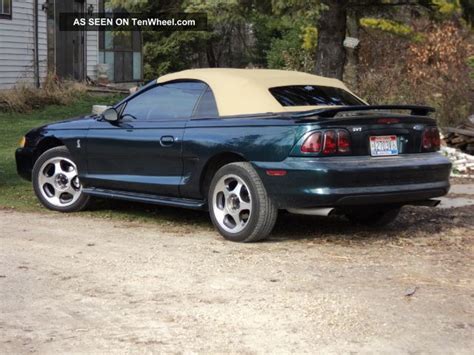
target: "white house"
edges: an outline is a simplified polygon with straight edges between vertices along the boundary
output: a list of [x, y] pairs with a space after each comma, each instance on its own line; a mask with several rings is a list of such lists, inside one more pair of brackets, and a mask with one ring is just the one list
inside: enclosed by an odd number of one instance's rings
[[142, 70], [141, 37], [139, 32], [132, 32], [121, 35], [130, 38], [121, 38], [113, 35], [109, 32], [89, 31], [76, 32], [59, 30], [59, 13], [65, 12], [81, 14], [104, 11], [104, 0], [0, 0], [0, 89], [8, 89], [20, 84], [35, 85], [41, 85], [48, 71], [55, 73], [58, 77], [79, 80], [85, 80], [87, 76], [94, 81], [97, 77], [97, 63], [109, 63], [109, 80], [116, 82], [130, 82], [142, 80]]

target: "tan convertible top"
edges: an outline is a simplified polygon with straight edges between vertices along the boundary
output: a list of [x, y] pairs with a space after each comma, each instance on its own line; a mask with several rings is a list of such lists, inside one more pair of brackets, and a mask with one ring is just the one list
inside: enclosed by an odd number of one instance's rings
[[214, 95], [220, 116], [275, 112], [300, 111], [322, 108], [328, 106], [283, 106], [269, 93], [269, 88], [282, 86], [299, 85], [315, 85], [341, 88], [349, 92], [348, 88], [340, 80], [313, 75], [307, 73], [292, 71], [264, 69], [238, 69], [209, 68], [205, 69], [192, 69], [165, 75], [158, 79], [157, 83], [164, 83], [176, 80], [183, 80], [187, 79], [203, 81], [210, 87]]

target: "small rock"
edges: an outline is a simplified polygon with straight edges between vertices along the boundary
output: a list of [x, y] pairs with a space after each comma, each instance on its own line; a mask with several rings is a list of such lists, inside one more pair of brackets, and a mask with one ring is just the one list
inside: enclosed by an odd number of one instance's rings
[[418, 288], [417, 286], [413, 286], [415, 287], [410, 287], [405, 290], [405, 297], [409, 297], [413, 296], [416, 292]]

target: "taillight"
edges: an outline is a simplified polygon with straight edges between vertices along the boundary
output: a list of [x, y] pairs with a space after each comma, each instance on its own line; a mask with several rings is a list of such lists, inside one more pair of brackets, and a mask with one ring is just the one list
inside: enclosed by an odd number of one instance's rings
[[306, 139], [301, 148], [301, 151], [305, 153], [318, 153], [321, 151], [322, 143], [322, 133], [318, 131], [312, 134]]
[[336, 153], [337, 149], [337, 139], [336, 132], [331, 130], [329, 131], [324, 132], [323, 154], [332, 154]]
[[319, 153], [321, 152], [326, 155], [339, 153], [342, 154], [350, 153], [351, 149], [350, 137], [348, 132], [345, 130], [328, 130], [326, 131], [317, 131], [313, 133], [306, 139], [301, 147], [301, 152], [306, 153]]
[[422, 137], [422, 145], [424, 150], [430, 150], [432, 146], [431, 137], [431, 130], [432, 129], [428, 128], [424, 130]]
[[334, 131], [328, 131], [324, 132], [324, 137], [323, 154], [332, 154], [336, 153], [337, 149], [337, 139], [336, 132]]
[[351, 149], [350, 145], [350, 141], [349, 134], [347, 131], [343, 130], [338, 130], [338, 152], [341, 153], [349, 153]]
[[422, 140], [422, 144], [423, 150], [428, 151], [435, 151], [440, 149], [440, 136], [439, 131], [437, 127], [428, 127], [423, 131]]
[[437, 127], [434, 127], [432, 130], [432, 145], [433, 149], [438, 150], [440, 149], [441, 142], [440, 133]]

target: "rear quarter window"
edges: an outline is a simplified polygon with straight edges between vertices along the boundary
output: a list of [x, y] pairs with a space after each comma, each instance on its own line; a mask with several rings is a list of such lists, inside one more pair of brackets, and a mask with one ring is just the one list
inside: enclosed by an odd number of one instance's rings
[[320, 105], [329, 106], [345, 106], [364, 105], [366, 104], [344, 89], [332, 87], [309, 85], [295, 85], [293, 86], [286, 86], [270, 88], [269, 91], [278, 102], [283, 106], [316, 106]]
[[196, 117], [215, 117], [219, 116], [217, 107], [213, 93], [211, 89], [208, 86], [206, 90], [201, 97], [198, 103], [193, 116]]

